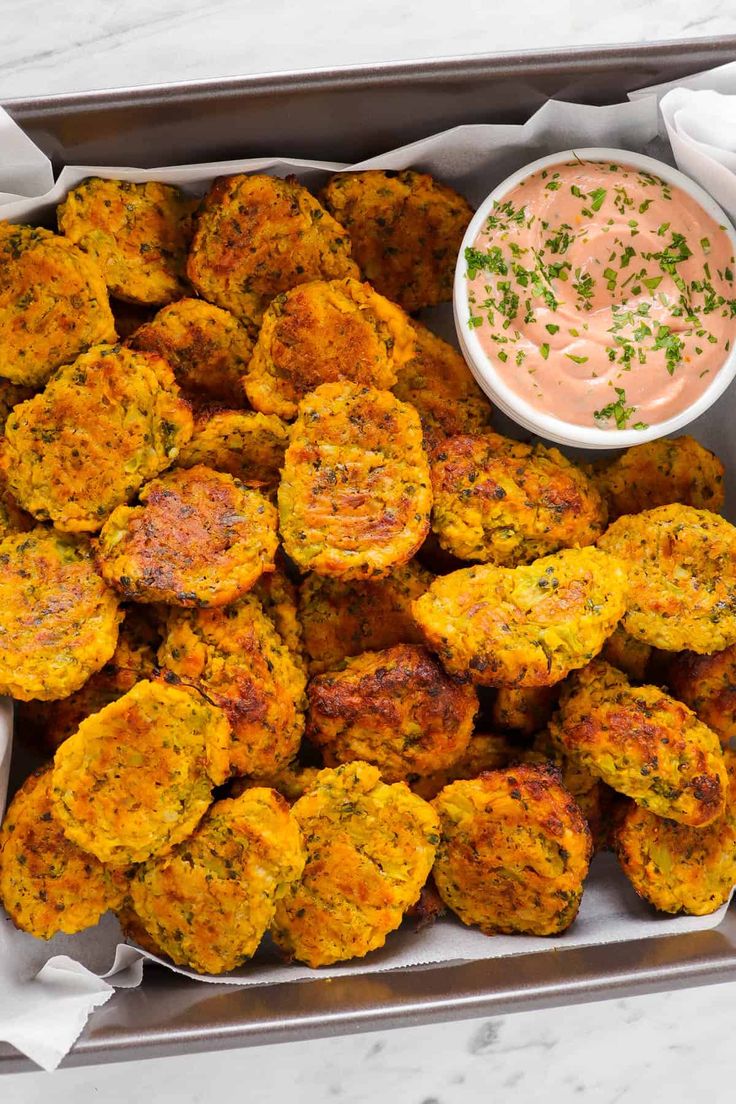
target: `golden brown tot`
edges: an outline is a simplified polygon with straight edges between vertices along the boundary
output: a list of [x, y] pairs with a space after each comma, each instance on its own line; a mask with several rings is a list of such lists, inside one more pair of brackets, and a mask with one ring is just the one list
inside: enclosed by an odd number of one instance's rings
[[247, 486], [272, 492], [277, 487], [286, 449], [289, 443], [289, 428], [276, 416], [247, 411], [204, 408], [197, 413], [192, 438], [180, 451], [176, 466], [188, 468], [200, 465], [230, 474]]
[[518, 688], [551, 686], [598, 654], [626, 608], [627, 578], [623, 562], [591, 547], [565, 550], [537, 560], [532, 564], [511, 569], [486, 564], [460, 570], [436, 580], [422, 597], [414, 602], [414, 615], [430, 647], [436, 651], [449, 673], [468, 676], [481, 685]]
[[273, 570], [277, 545], [275, 508], [257, 491], [248, 489], [228, 475], [198, 465], [190, 469], [178, 469], [146, 485], [139, 495], [141, 505], [116, 509], [104, 525], [98, 541], [97, 557], [101, 575], [127, 599], [146, 603], [162, 603], [186, 607], [227, 605], [249, 591], [263, 572]]
[[623, 629], [636, 639], [666, 651], [692, 650], [700, 654], [717, 651], [736, 643], [736, 529], [717, 514], [674, 503], [618, 519], [598, 541], [598, 547], [626, 561], [630, 582], [628, 609], [623, 620]]
[[562, 691], [559, 712], [549, 726], [553, 738], [572, 757], [618, 792], [623, 793], [654, 813], [694, 827], [705, 826], [723, 813], [727, 781], [723, 757], [717, 736], [685, 706], [654, 686], [632, 687], [624, 674], [599, 659], [571, 678]]
[[300, 825], [308, 857], [301, 880], [293, 884], [278, 903], [270, 934], [281, 949], [295, 959], [313, 968], [359, 957], [384, 945], [387, 934], [398, 928], [406, 911], [416, 902], [431, 869], [438, 838], [438, 820], [433, 808], [401, 784], [385, 785], [376, 768], [360, 761], [320, 772], [313, 787], [292, 806], [292, 814]]
[[0, 901], [17, 927], [41, 939], [49, 939], [58, 933], [73, 934], [95, 925], [103, 914], [121, 903], [125, 890], [124, 879], [108, 870], [95, 858], [67, 839], [53, 811], [50, 788], [51, 772], [46, 768], [29, 778], [16, 793], [8, 809], [0, 831]]
[[322, 193], [323, 203], [350, 235], [354, 255], [366, 279], [381, 293], [411, 312], [451, 299], [455, 263], [462, 238], [473, 212], [466, 200], [453, 189], [427, 174], [411, 170], [393, 171], [339, 172], [330, 179]]
[[190, 835], [211, 803], [213, 785], [223, 784], [229, 773], [229, 728], [223, 713], [192, 689], [143, 680], [119, 699], [83, 721], [76, 733], [58, 747], [51, 781], [54, 811], [69, 839], [104, 862], [119, 866], [127, 866], [167, 852]]
[[432, 527], [442, 547], [462, 560], [489, 562], [510, 568], [564, 548], [594, 544], [606, 526], [606, 509], [600, 494], [582, 470], [565, 458], [557, 449], [511, 441], [494, 433], [480, 436], [456, 436], [443, 441], [430, 455], [433, 490]]
[[171, 465], [193, 430], [190, 407], [181, 398], [170, 367], [162, 358], [116, 346], [98, 346], [58, 370], [43, 392], [16, 407], [8, 419], [0, 451], [0, 466], [17, 501], [39, 520], [52, 522], [59, 529], [70, 532], [96, 532], [116, 507], [131, 500], [143, 484]]
[[402, 310], [374, 291], [370, 286], [348, 277], [343, 280], [306, 282], [276, 297], [266, 310], [245, 381], [245, 390], [254, 409], [290, 420], [296, 416], [298, 404], [307, 393], [323, 383], [345, 381], [386, 389], [396, 383], [397, 373], [413, 355], [414, 343], [412, 327]]
[[168, 616], [166, 637], [159, 653], [160, 663], [184, 682], [198, 686], [207, 699], [223, 711], [230, 725], [230, 773], [260, 777], [270, 775], [286, 765], [297, 753], [304, 728], [305, 676], [255, 596], [248, 593], [238, 602], [223, 608], [203, 610], [172, 610]]
[[420, 546], [428, 530], [431, 495], [428, 463], [422, 447], [421, 427], [417, 413], [388, 392], [351, 384], [331, 383], [322, 385], [302, 401], [286, 455], [278, 496], [280, 527], [285, 550], [301, 570], [346, 579], [364, 579], [386, 575], [395, 567], [406, 563]]
[[380, 652], [368, 652], [346, 660], [338, 669], [326, 672], [312, 679], [308, 687], [309, 709], [308, 736], [323, 752], [327, 766], [358, 760], [375, 764], [386, 782], [407, 781], [416, 776], [451, 767], [466, 751], [479, 705], [475, 688], [447, 676], [436, 658], [417, 645], [398, 645]]
[[107, 663], [87, 680], [81, 688], [68, 696], [51, 702], [34, 701], [16, 705], [16, 724], [19, 735], [28, 736], [45, 751], [53, 754], [58, 746], [76, 731], [83, 720], [119, 698], [140, 680], [152, 678], [156, 671], [156, 653], [160, 638], [144, 607], [130, 607], [121, 626], [115, 651]]
[[250, 328], [260, 325], [265, 309], [275, 296], [300, 284], [316, 279], [328, 280], [359, 276], [359, 270], [352, 258], [349, 238], [343, 228], [294, 177], [283, 179], [257, 174], [218, 178], [205, 198], [197, 217], [197, 224], [187, 264], [188, 277], [203, 298], [229, 311]]
[[673, 656], [666, 670], [666, 681], [673, 695], [691, 708], [703, 723], [716, 732], [725, 747], [736, 734], [736, 644], [714, 654], [698, 655], [692, 652], [683, 652]]
[[736, 880], [736, 765], [733, 751], [725, 751], [724, 756], [729, 780], [725, 812], [705, 828], [695, 828], [661, 817], [631, 802], [617, 821], [613, 836], [613, 846], [621, 866], [638, 894], [661, 912], [704, 915], [714, 912], [729, 899]]
[[151, 321], [137, 329], [126, 341], [131, 348], [160, 355], [170, 363], [181, 389], [197, 398], [223, 403], [231, 407], [244, 406], [243, 379], [252, 354], [253, 344], [248, 332], [233, 315], [202, 300], [183, 298], [161, 309]]
[[247, 789], [240, 797], [216, 802], [192, 836], [167, 856], [151, 860], [137, 870], [131, 884], [131, 898], [135, 914], [157, 948], [177, 964], [207, 974], [221, 974], [235, 969], [252, 957], [272, 919], [277, 901], [301, 874], [305, 859], [299, 828], [283, 798], [270, 788]]
[[724, 499], [724, 468], [719, 458], [688, 435], [673, 439], [662, 438], [633, 447], [621, 453], [611, 462], [606, 462], [594, 471], [594, 479], [607, 501], [611, 520], [627, 514], [633, 514], [660, 506], [677, 503], [716, 512], [721, 509]]
[[543, 936], [561, 934], [577, 917], [592, 850], [591, 833], [575, 801], [561, 784], [555, 767], [524, 765], [488, 772], [473, 780], [454, 782], [441, 791], [432, 803], [440, 818], [440, 841], [433, 873], [441, 898], [465, 924], [478, 926], [485, 935], [519, 933]]
[[104, 279], [95, 263], [67, 240], [43, 229], [0, 222], [0, 368], [2, 375], [14, 384], [35, 387], [42, 386], [56, 368], [73, 360], [91, 346], [115, 340], [115, 328]]
[[14, 533], [0, 540], [0, 692], [25, 701], [33, 699], [52, 700], [66, 697], [78, 689], [110, 659], [115, 649], [122, 616], [117, 597], [98, 576], [88, 542], [38, 527], [27, 533]]
[[413, 560], [380, 579], [364, 581], [345, 581], [310, 573], [303, 581], [300, 588], [299, 613], [303, 627], [305, 648], [312, 674], [337, 666], [344, 658], [368, 651], [379, 651], [397, 644], [422, 644], [422, 635], [412, 615], [412, 602], [426, 592], [434, 577]]
[[186, 294], [185, 262], [192, 231], [192, 217], [198, 201], [187, 197], [177, 187], [153, 181], [139, 183], [90, 177], [71, 190], [57, 212], [59, 228], [64, 236], [95, 260], [111, 293], [121, 299], [143, 304], [165, 304]]
[[406, 365], [398, 370], [398, 380], [392, 389], [397, 398], [414, 406], [420, 416], [426, 448], [430, 448], [445, 438], [465, 434], [482, 434], [489, 431], [493, 410], [487, 398], [476, 383], [465, 361], [456, 348], [441, 339], [416, 320], [412, 320], [415, 345], [414, 355]]

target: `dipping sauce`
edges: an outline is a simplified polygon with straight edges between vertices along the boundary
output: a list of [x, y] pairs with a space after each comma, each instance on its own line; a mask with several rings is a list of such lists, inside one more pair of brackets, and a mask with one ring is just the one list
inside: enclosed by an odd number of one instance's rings
[[687, 409], [707, 388], [727, 358], [736, 329], [733, 246], [727, 233], [684, 191], [643, 170], [614, 163], [574, 161], [548, 167], [526, 178], [497, 203], [471, 248], [465, 249], [471, 325], [502, 380], [534, 408], [573, 424], [608, 429], [645, 429]]

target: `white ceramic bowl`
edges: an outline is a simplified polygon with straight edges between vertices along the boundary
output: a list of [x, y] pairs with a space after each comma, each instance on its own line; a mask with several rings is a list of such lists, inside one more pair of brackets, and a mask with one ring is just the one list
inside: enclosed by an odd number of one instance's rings
[[643, 430], [589, 427], [574, 424], [537, 410], [517, 394], [500, 376], [492, 360], [482, 347], [475, 330], [469, 326], [470, 311], [466, 274], [465, 249], [475, 242], [494, 206], [524, 179], [542, 169], [578, 158], [587, 161], [610, 161], [645, 170], [678, 187], [695, 199], [709, 216], [726, 229], [736, 256], [736, 232], [725, 213], [705, 190], [678, 170], [656, 159], [627, 150], [596, 147], [564, 150], [529, 163], [498, 185], [480, 206], [468, 227], [460, 248], [455, 274], [453, 303], [456, 329], [462, 351], [479, 385], [497, 407], [512, 419], [535, 434], [561, 444], [596, 449], [625, 448], [671, 434], [682, 429], [709, 409], [723, 393], [736, 375], [736, 341], [706, 390], [698, 399], [677, 415]]

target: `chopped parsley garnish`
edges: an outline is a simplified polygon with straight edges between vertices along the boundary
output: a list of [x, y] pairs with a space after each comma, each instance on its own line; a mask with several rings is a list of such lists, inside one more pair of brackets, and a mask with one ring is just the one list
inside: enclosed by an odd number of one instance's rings
[[590, 205], [593, 212], [598, 212], [602, 206], [607, 194], [607, 189], [600, 187], [587, 195], [592, 201]]
[[572, 285], [581, 301], [580, 308], [587, 311], [591, 309], [591, 304], [589, 301], [592, 297], [594, 289], [594, 281], [590, 273], [583, 273], [580, 269], [576, 269], [576, 278]]
[[675, 370], [681, 361], [684, 344], [680, 337], [676, 334], [671, 332], [670, 327], [661, 324], [658, 328], [655, 342], [653, 348], [656, 350], [665, 349], [665, 355], [666, 367], [669, 375], [674, 375]]
[[473, 281], [480, 272], [486, 271], [490, 273], [505, 275], [508, 269], [500, 247], [495, 246], [484, 252], [472, 247], [465, 247], [465, 259], [467, 266], [467, 278]]
[[675, 274], [677, 265], [691, 257], [692, 253], [684, 236], [679, 233], [673, 232], [671, 236], [671, 241], [665, 250], [651, 255], [658, 260], [663, 271], [670, 274]]
[[643, 285], [650, 291], [655, 291], [661, 282], [663, 278], [662, 276], [655, 276], [653, 277], [643, 277], [642, 280]]
[[486, 225], [488, 229], [492, 230], [504, 226], [508, 227], [511, 224], [518, 224], [526, 222], [526, 214], [524, 206], [516, 210], [510, 200], [500, 204], [494, 204], [494, 212], [488, 217]]
[[[627, 401], [625, 388], [614, 387], [617, 399], [601, 409], [594, 412], [594, 418], [598, 421], [607, 421], [614, 420], [617, 429], [622, 430], [628, 428], [628, 423], [635, 411], [635, 407], [626, 405]], [[631, 428], [641, 430], [648, 428], [644, 422], [637, 422]]]

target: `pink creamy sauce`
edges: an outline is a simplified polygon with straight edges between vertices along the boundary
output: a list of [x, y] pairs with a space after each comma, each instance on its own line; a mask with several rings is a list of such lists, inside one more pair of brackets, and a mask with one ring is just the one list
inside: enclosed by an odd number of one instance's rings
[[642, 428], [662, 422], [684, 410], [706, 390], [726, 359], [736, 330], [733, 251], [729, 235], [685, 192], [644, 171], [618, 164], [574, 161], [549, 167], [528, 177], [497, 203], [471, 248], [466, 250], [471, 326], [506, 384], [536, 409], [575, 424], [606, 429]]

